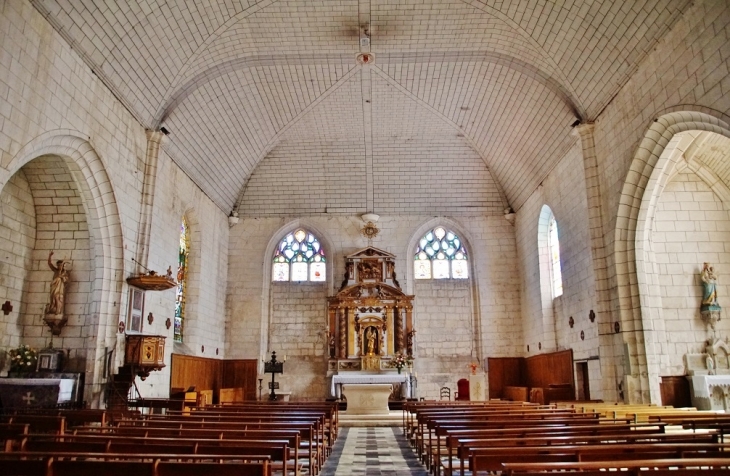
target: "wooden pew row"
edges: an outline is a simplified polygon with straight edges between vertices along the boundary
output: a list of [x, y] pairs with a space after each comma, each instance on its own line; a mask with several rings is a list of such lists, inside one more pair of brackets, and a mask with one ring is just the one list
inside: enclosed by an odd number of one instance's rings
[[327, 456], [331, 452], [331, 448], [337, 436], [339, 423], [339, 414], [338, 405], [333, 403], [305, 402], [252, 402], [243, 404], [230, 404], [209, 406], [198, 410], [196, 413], [207, 414], [213, 413], [222, 415], [243, 413], [250, 414], [257, 412], [275, 412], [281, 414], [288, 414], [300, 412], [324, 412], [324, 431], [327, 432]]
[[533, 427], [516, 427], [499, 429], [458, 426], [453, 427], [443, 426], [436, 429], [437, 445], [435, 453], [431, 450], [432, 459], [435, 464], [444, 464], [443, 457], [449, 458], [447, 466], [450, 473], [453, 469], [453, 457], [458, 460], [461, 467], [470, 455], [470, 449], [460, 448], [459, 440], [469, 441], [490, 440], [498, 438], [528, 442], [527, 438], [547, 438], [569, 436], [584, 436], [619, 435], [629, 431], [631, 436], [650, 436], [664, 433], [664, 424], [657, 425], [637, 424], [624, 423], [626, 424], [604, 425], [605, 424], [592, 425], [566, 426], [556, 427], [551, 426]]
[[418, 413], [414, 443], [418, 453], [422, 454], [425, 438], [430, 439], [432, 430], [439, 422], [460, 421], [493, 421], [495, 425], [509, 426], [514, 422], [528, 420], [532, 422], [539, 421], [548, 421], [555, 425], [561, 425], [566, 423], [581, 424], [595, 424], [598, 420], [598, 416], [594, 414], [579, 414], [568, 412], [557, 411], [531, 410], [533, 411], [497, 412], [488, 411], [456, 412], [439, 412], [435, 413], [427, 412]]
[[172, 420], [123, 420], [118, 422], [117, 427], [121, 430], [129, 428], [138, 428], [182, 430], [201, 429], [231, 431], [236, 431], [250, 429], [295, 429], [301, 433], [302, 437], [297, 452], [307, 454], [313, 472], [316, 473], [324, 462], [325, 454], [321, 440], [321, 421], [304, 418], [297, 419], [271, 416], [247, 416], [241, 415], [235, 419], [223, 422], [215, 421], [202, 421], [194, 419]]
[[2, 443], [2, 451], [10, 451], [29, 434], [29, 424], [13, 423], [0, 423], [0, 443]]
[[[306, 422], [316, 418], [314, 432], [309, 439], [303, 438], [303, 446], [302, 450], [316, 455], [320, 467], [330, 451], [326, 448], [331, 447], [332, 438], [324, 432], [325, 424], [324, 414], [320, 412], [296, 412], [272, 415], [268, 412], [243, 413], [235, 412], [199, 411], [185, 416], [159, 415], [144, 416], [138, 419], [130, 420], [122, 420], [117, 422], [117, 426], [145, 426], [190, 428], [197, 427], [211, 427], [210, 423], [220, 423], [216, 428], [225, 428], [225, 424], [230, 428], [237, 427], [244, 423], [270, 421], [276, 421], [282, 423], [286, 426], [289, 422]], [[306, 428], [304, 431], [309, 434]]]
[[[192, 446], [196, 448], [194, 452], [202, 452], [199, 448], [212, 446], [227, 447], [256, 446], [263, 442], [280, 446], [282, 442], [286, 442], [290, 451], [282, 458], [272, 454], [272, 459], [290, 465], [298, 471], [301, 469], [300, 459], [301, 455], [298, 450], [300, 435], [298, 431], [290, 430], [269, 430], [265, 431], [249, 430], [239, 430], [234, 434], [227, 433], [223, 438], [219, 433], [194, 431], [186, 432], [184, 437], [180, 437], [176, 434], [166, 435], [164, 431], [150, 435], [141, 431], [139, 435], [129, 434], [96, 434], [80, 433], [70, 436], [65, 434], [62, 441], [67, 441], [94, 444], [99, 443], [110, 446], [117, 446], [127, 444], [138, 445], [142, 444], [153, 445], [173, 445], [177, 444]], [[309, 466], [318, 466], [309, 460]]]
[[481, 448], [472, 452], [469, 461], [469, 469], [473, 475], [485, 474], [502, 470], [502, 465], [506, 463], [518, 463], [573, 462], [592, 462], [610, 460], [615, 461], [643, 459], [709, 458], [730, 457], [730, 446], [722, 444], [692, 443], [655, 443], [651, 444], [572, 445], [541, 447], [501, 447]]
[[32, 415], [24, 415], [7, 415], [0, 417], [0, 422], [7, 423], [12, 423], [25, 424], [29, 425], [29, 431], [37, 433], [40, 432], [54, 434], [64, 434], [67, 428], [66, 417], [62, 416]]
[[476, 439], [465, 439], [457, 438], [457, 448], [456, 452], [459, 459], [459, 475], [464, 476], [466, 468], [465, 464], [474, 452], [483, 448], [512, 446], [542, 448], [576, 445], [603, 445], [610, 446], [620, 444], [648, 444], [665, 442], [670, 443], [695, 443], [708, 445], [717, 443], [717, 435], [711, 434], [672, 434], [662, 433], [633, 435], [630, 431], [613, 434], [534, 437], [530, 436], [513, 440], [504, 438]]
[[[223, 445], [218, 441], [208, 441], [204, 440], [192, 441], [169, 440], [165, 441], [146, 439], [139, 441], [130, 441], [109, 439], [105, 441], [40, 441], [32, 440], [25, 443], [22, 453], [49, 454], [97, 453], [109, 454], [138, 455], [138, 457], [159, 457], [163, 455], [175, 455], [220, 457], [218, 456], [234, 457], [247, 462], [268, 461], [273, 471], [280, 470], [282, 475], [289, 474], [288, 456], [288, 440], [254, 440], [238, 441], [234, 444]], [[298, 474], [300, 469], [294, 466], [293, 473]]]
[[433, 447], [434, 429], [438, 426], [444, 424], [457, 424], [467, 425], [473, 422], [481, 422], [484, 428], [536, 427], [550, 426], [555, 427], [582, 425], [594, 425], [598, 423], [598, 418], [571, 416], [560, 414], [551, 417], [540, 412], [533, 414], [527, 413], [523, 414], [505, 415], [500, 414], [490, 415], [473, 414], [466, 416], [459, 415], [465, 420], [457, 420], [453, 418], [443, 417], [436, 419], [423, 418], [419, 423], [419, 429], [416, 436], [416, 450], [428, 466], [428, 457], [424, 457], [426, 446]]
[[136, 454], [116, 454], [83, 452], [73, 453], [43, 453], [18, 452], [14, 453], [0, 453], [0, 463], [4, 474], [19, 476], [140, 476], [197, 476], [201, 474], [209, 474], [219, 476], [271, 476], [271, 468], [267, 460], [248, 463], [240, 462], [241, 456], [201, 455], [145, 455], [143, 460]]
[[[403, 421], [404, 434], [408, 434], [415, 421], [415, 416], [420, 412], [431, 410], [443, 409], [460, 408], [467, 411], [470, 407], [483, 408], [524, 408], [537, 407], [536, 404], [521, 402], [512, 402], [497, 400], [491, 400], [486, 402], [476, 401], [458, 401], [454, 402], [440, 401], [430, 401], [408, 402], [404, 403], [404, 423]], [[544, 408], [554, 408], [554, 406], [541, 406]]]
[[414, 424], [417, 419], [418, 415], [437, 412], [449, 412], [454, 413], [458, 412], [489, 411], [495, 411], [508, 412], [512, 410], [551, 410], [556, 407], [547, 405], [539, 405], [522, 402], [513, 402], [496, 404], [491, 401], [488, 402], [451, 402], [448, 404], [445, 402], [411, 402], [406, 404], [404, 408], [406, 419], [406, 425]]
[[109, 414], [106, 410], [98, 409], [24, 409], [20, 410], [16, 409], [10, 413], [5, 415], [18, 417], [29, 416], [65, 417], [65, 422], [67, 427], [82, 426], [88, 425], [97, 426], [106, 426], [110, 423]]
[[584, 476], [605, 476], [609, 474], [613, 476], [629, 475], [634, 476], [648, 475], [653, 476], [701, 476], [723, 474], [730, 474], [730, 458], [694, 458], [690, 459], [643, 460], [587, 462], [569, 463], [507, 463], [503, 465], [503, 476], [546, 476], [545, 471], [552, 472], [558, 472], [562, 476], [573, 472], [577, 475]]
[[272, 439], [281, 438], [287, 435], [291, 446], [294, 467], [299, 468], [302, 462], [302, 457], [306, 457], [309, 470], [311, 474], [317, 474], [321, 466], [318, 460], [318, 450], [316, 445], [308, 447], [308, 451], [304, 452], [301, 446], [301, 441], [305, 439], [311, 442], [314, 433], [310, 425], [302, 425], [298, 426], [290, 424], [284, 425], [260, 423], [250, 424], [234, 429], [222, 429], [213, 427], [201, 428], [167, 428], [126, 426], [100, 430], [89, 428], [79, 429], [74, 432], [73, 436], [84, 436], [95, 435], [102, 437], [172, 438], [180, 441], [185, 438], [189, 439], [223, 441], [267, 438]]

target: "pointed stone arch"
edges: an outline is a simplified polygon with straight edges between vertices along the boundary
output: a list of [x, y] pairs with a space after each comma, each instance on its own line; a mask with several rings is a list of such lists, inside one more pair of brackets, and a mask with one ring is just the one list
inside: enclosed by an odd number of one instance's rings
[[92, 307], [89, 313], [99, 318], [93, 333], [93, 348], [89, 348], [87, 356], [86, 399], [93, 405], [100, 405], [105, 362], [105, 349], [116, 347], [117, 325], [119, 321], [124, 272], [124, 257], [122, 229], [115, 194], [104, 163], [89, 141], [89, 137], [76, 131], [59, 129], [42, 134], [29, 142], [5, 165], [5, 169], [0, 171], [0, 190], [4, 187], [12, 176], [28, 163], [36, 158], [47, 155], [60, 157], [68, 164], [74, 181], [80, 192], [92, 240], [94, 275], [92, 287]]
[[631, 369], [625, 369], [628, 383], [628, 401], [633, 402], [658, 402], [660, 398], [656, 355], [653, 351], [656, 343], [650, 327], [653, 315], [644, 316], [642, 312], [642, 295], [648, 299], [657, 292], [646, 280], [646, 256], [636, 258], [646, 250], [637, 248], [637, 243], [643, 242], [641, 235], [646, 232], [645, 222], [653, 213], [656, 201], [674, 170], [678, 157], [670, 146], [675, 135], [691, 130], [714, 132], [730, 138], [730, 127], [722, 114], [716, 114], [723, 119], [710, 115], [711, 111], [705, 108], [701, 111], [684, 110], [668, 112], [655, 119], [648, 129], [636, 152], [623, 186], [618, 209], [616, 228], [614, 234], [614, 246], [616, 294], [613, 298], [613, 308], [617, 310], [623, 339]]

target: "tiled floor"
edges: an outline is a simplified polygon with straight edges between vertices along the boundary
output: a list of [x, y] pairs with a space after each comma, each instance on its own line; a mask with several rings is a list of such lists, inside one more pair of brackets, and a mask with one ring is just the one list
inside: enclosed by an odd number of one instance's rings
[[355, 427], [340, 429], [340, 434], [336, 442], [331, 455], [325, 464], [320, 476], [336, 476], [359, 475], [373, 476], [378, 475], [404, 475], [429, 476], [424, 467], [417, 459], [413, 451], [406, 441], [400, 428], [392, 427]]

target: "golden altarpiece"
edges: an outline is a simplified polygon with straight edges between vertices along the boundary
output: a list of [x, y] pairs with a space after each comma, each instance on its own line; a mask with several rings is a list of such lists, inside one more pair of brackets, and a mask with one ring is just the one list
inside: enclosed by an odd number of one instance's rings
[[394, 255], [373, 247], [368, 247], [346, 257], [346, 271], [339, 291], [335, 296], [328, 298], [329, 376], [339, 373], [365, 373], [396, 372], [389, 364], [396, 353], [413, 357], [413, 337], [415, 333], [412, 318], [414, 296], [404, 294], [396, 278]]

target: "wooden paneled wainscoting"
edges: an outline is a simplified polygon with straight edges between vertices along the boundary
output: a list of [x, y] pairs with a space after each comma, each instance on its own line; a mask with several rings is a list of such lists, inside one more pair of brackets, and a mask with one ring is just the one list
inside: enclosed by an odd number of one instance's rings
[[[197, 392], [213, 391], [213, 402], [219, 402], [221, 389], [243, 389], [242, 393], [245, 400], [256, 400], [258, 390], [257, 375], [258, 360], [248, 360], [240, 359], [224, 360], [176, 354], [172, 354], [170, 389], [170, 394], [182, 392], [194, 385]], [[237, 395], [236, 399], [240, 399], [241, 391], [223, 392]]]

